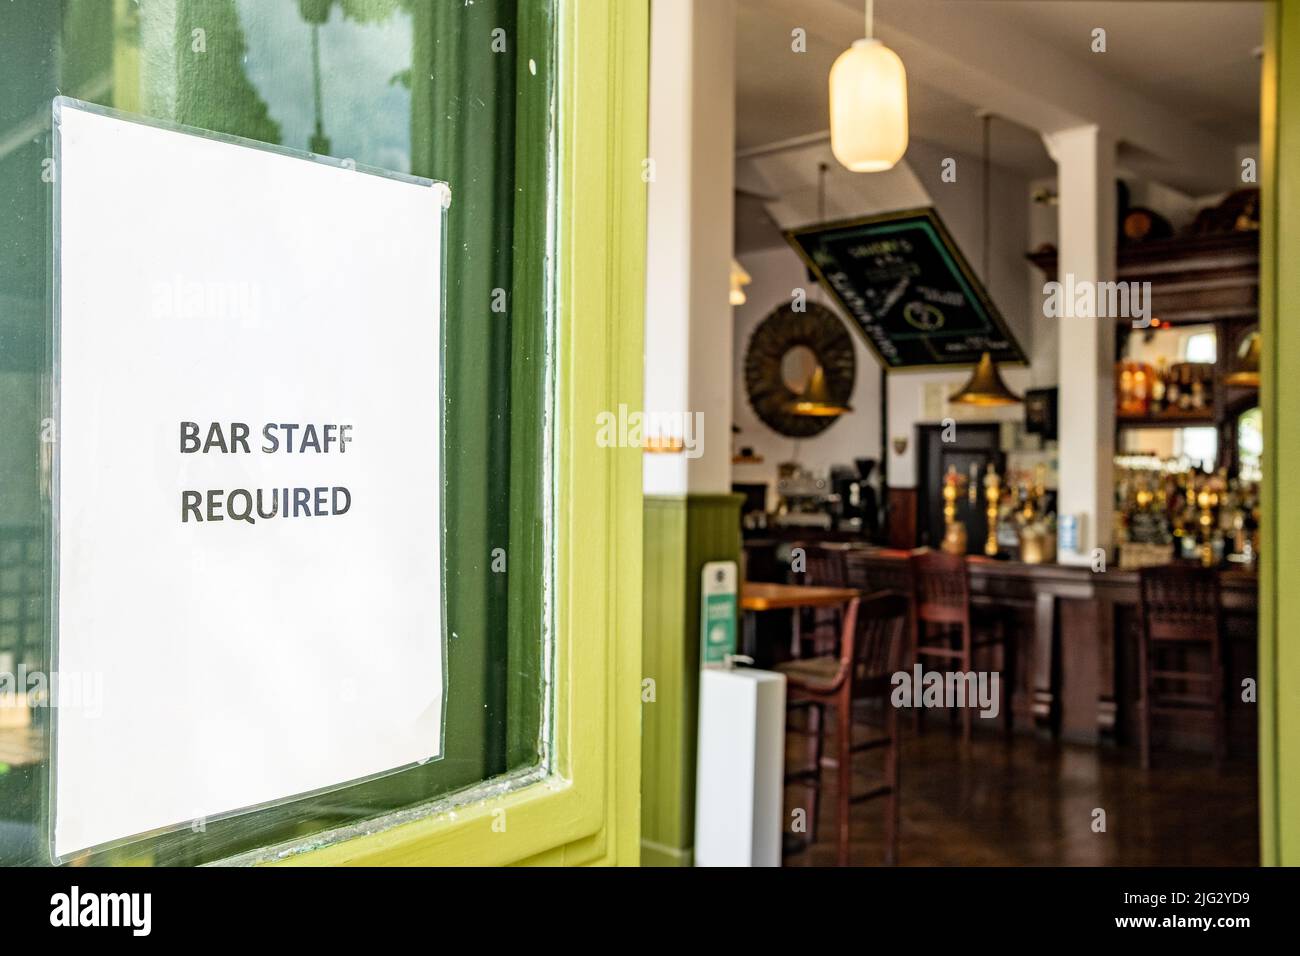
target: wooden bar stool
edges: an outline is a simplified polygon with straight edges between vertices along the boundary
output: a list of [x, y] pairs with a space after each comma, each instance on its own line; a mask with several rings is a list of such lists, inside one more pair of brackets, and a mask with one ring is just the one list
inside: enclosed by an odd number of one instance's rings
[[[1173, 564], [1139, 570], [1142, 635], [1139, 651], [1139, 738], [1141, 766], [1149, 769], [1152, 716], [1157, 715], [1190, 715], [1214, 721], [1214, 752], [1216, 764], [1221, 764], [1227, 755], [1227, 730], [1221, 605], [1218, 574], [1214, 569], [1190, 565]], [[1205, 669], [1189, 669], [1189, 657], [1198, 656], [1206, 659]]]
[[[811, 788], [810, 814], [813, 840], [816, 836], [817, 798], [820, 790], [825, 706], [834, 707], [836, 718], [838, 865], [849, 865], [850, 804], [885, 796], [885, 863], [897, 863], [899, 763], [897, 711], [889, 701], [892, 675], [900, 669], [906, 649], [907, 601], [904, 596], [888, 592], [850, 600], [844, 613], [839, 655], [797, 659], [777, 666], [787, 679], [787, 698], [790, 709], [807, 708], [817, 719], [810, 731], [814, 741], [812, 766], [786, 774], [786, 783], [801, 783]], [[884, 747], [885, 751], [884, 783], [859, 794], [852, 793], [852, 757], [855, 753]], [[865, 699], [879, 699], [884, 709], [884, 734], [853, 741], [853, 702]]]
[[[963, 672], [974, 671], [974, 653], [977, 648], [1000, 647], [1002, 651], [1002, 671], [1000, 675], [1001, 707], [1005, 732], [1010, 733], [1014, 725], [1011, 703], [1015, 679], [1016, 658], [1014, 636], [1000, 617], [992, 618], [977, 639], [973, 632], [968, 566], [965, 557], [932, 550], [927, 550], [909, 555], [913, 593], [912, 606], [912, 659], [924, 667], [927, 659], [937, 658]], [[974, 707], [968, 702], [962, 709], [963, 741], [969, 743], [972, 733]], [[916, 726], [920, 727], [921, 707], [915, 710]]]
[[[796, 612], [795, 633], [791, 653], [793, 657], [808, 657], [822, 655], [834, 655], [837, 651], [842, 625], [842, 607], [806, 608]], [[790, 584], [824, 587], [847, 587], [847, 575], [844, 550], [824, 547], [818, 544], [799, 542], [792, 547], [804, 548], [806, 566], [803, 572], [791, 571], [788, 578]]]

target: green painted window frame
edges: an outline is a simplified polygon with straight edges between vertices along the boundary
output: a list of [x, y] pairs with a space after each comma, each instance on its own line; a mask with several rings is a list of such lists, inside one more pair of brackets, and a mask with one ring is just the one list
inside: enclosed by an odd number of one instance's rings
[[557, 19], [558, 224], [555, 257], [555, 419], [553, 433], [555, 499], [553, 567], [554, 623], [551, 759], [536, 779], [488, 783], [450, 799], [311, 838], [310, 843], [281, 847], [264, 860], [290, 865], [637, 864], [639, 857], [639, 813], [642, 553], [641, 454], [637, 448], [598, 448], [594, 437], [598, 412], [641, 403], [646, 193], [641, 171], [647, 145], [649, 18], [648, 0], [559, 0]]
[[[405, 809], [325, 830], [271, 846], [257, 845], [258, 817], [248, 817], [249, 851], [225, 863], [390, 863], [637, 862], [640, 706], [641, 464], [639, 449], [598, 449], [593, 425], [598, 411], [640, 403], [644, 266], [646, 106], [648, 83], [648, 5], [646, 1], [539, 0], [526, 6], [535, 37], [542, 28], [557, 61], [550, 69], [539, 49], [537, 75], [554, 81], [518, 95], [546, 96], [557, 146], [552, 167], [519, 169], [513, 187], [526, 198], [517, 204], [514, 243], [539, 252], [519, 257], [510, 283], [513, 302], [540, 288], [553, 309], [552, 323], [533, 322], [529, 333], [550, 338], [546, 391], [510, 419], [510, 445], [531, 457], [511, 463], [510, 494], [537, 495], [536, 471], [549, 453], [553, 513], [549, 538], [540, 523], [509, 525], [511, 565], [541, 568], [538, 576], [509, 575], [499, 589], [488, 575], [481, 609], [500, 625], [506, 655], [528, 657], [544, 610], [539, 581], [548, 580], [553, 632], [544, 661], [517, 669], [545, 700], [545, 711], [533, 720], [529, 693], [508, 696], [507, 717], [520, 731], [507, 739], [503, 756], [511, 766], [529, 758], [541, 740], [541, 762]], [[119, 108], [147, 113], [149, 92], [139, 78], [143, 53], [127, 44], [98, 66], [112, 71]], [[511, 367], [509, 388], [536, 387], [537, 374], [516, 364]], [[438, 90], [412, 91], [432, 124]], [[421, 15], [436, 17], [436, 3], [415, 4]], [[103, 25], [79, 21], [71, 28], [84, 34]], [[131, 9], [119, 0], [110, 0], [114, 16]], [[189, 121], [216, 128], [220, 123], [195, 115]], [[137, 857], [117, 856], [100, 862], [127, 862]]]

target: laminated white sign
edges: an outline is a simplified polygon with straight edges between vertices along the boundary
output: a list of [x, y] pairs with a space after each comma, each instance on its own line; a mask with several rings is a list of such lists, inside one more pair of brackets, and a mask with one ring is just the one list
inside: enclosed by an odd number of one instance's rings
[[55, 101], [55, 509], [53, 852], [56, 858], [337, 787], [442, 756], [445, 633], [441, 576], [441, 325], [446, 185], [218, 136], [168, 128], [61, 98]]

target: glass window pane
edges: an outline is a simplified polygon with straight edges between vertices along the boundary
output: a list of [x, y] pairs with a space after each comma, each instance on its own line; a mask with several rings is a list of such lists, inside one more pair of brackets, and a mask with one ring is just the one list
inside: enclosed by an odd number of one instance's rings
[[[210, 822], [97, 855], [89, 862], [199, 863], [298, 837], [448, 795], [484, 780], [538, 766], [545, 760], [544, 700], [547, 455], [543, 435], [550, 380], [546, 261], [551, 214], [553, 10], [546, 0], [479, 0], [472, 4], [411, 0], [87, 0], [0, 5], [0, 246], [0, 589], [0, 675], [46, 674], [50, 666], [49, 471], [51, 458], [49, 333], [51, 100], [58, 93], [145, 116], [448, 182], [455, 196], [449, 214], [443, 361], [445, 372], [445, 575], [448, 689], [444, 759], [372, 782], [225, 821]], [[37, 694], [0, 695], [0, 863], [47, 863], [49, 714]], [[354, 679], [367, 680], [366, 637], [358, 634]], [[344, 222], [337, 241], [350, 242]]]
[[1200, 463], [1201, 467], [1206, 470], [1212, 470], [1217, 459], [1217, 449], [1218, 433], [1215, 427], [1192, 427], [1177, 430], [1174, 452], [1176, 456]]
[[1216, 362], [1217, 340], [1215, 332], [1206, 332], [1189, 335], [1184, 339], [1185, 347], [1184, 359], [1189, 362], [1197, 362], [1212, 363]]

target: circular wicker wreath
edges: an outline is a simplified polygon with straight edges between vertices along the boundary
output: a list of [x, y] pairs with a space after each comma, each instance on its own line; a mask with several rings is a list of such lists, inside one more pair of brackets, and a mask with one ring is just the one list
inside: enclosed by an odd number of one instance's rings
[[809, 302], [804, 312], [795, 311], [789, 303], [771, 312], [755, 329], [748, 343], [745, 361], [745, 380], [748, 399], [759, 419], [779, 434], [794, 438], [806, 438], [819, 434], [830, 426], [837, 418], [797, 415], [790, 409], [799, 396], [786, 385], [782, 369], [783, 359], [791, 349], [802, 345], [810, 349], [823, 370], [828, 392], [834, 401], [847, 405], [852, 395], [856, 369], [855, 353], [849, 332], [836, 314], [824, 306]]

